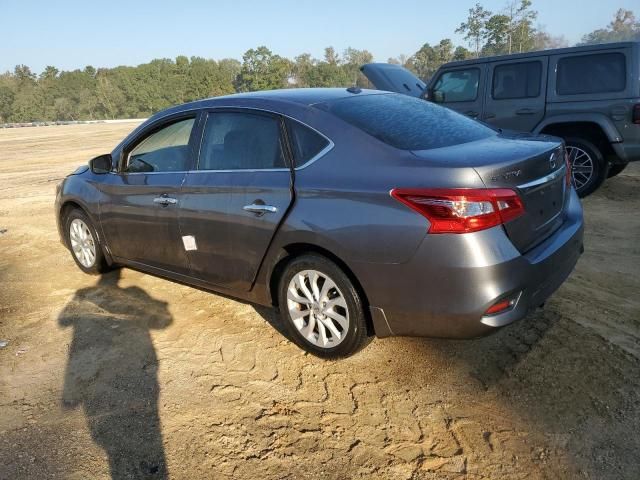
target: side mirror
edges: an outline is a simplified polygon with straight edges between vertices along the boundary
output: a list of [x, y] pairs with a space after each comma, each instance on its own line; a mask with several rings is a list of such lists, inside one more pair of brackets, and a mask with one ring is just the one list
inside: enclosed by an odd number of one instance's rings
[[104, 174], [109, 173], [112, 169], [112, 158], [110, 154], [105, 154], [94, 158], [89, 161], [89, 165], [92, 172], [96, 174]]
[[436, 90], [433, 90], [430, 96], [430, 100], [435, 103], [444, 103], [445, 101], [445, 96], [444, 92]]

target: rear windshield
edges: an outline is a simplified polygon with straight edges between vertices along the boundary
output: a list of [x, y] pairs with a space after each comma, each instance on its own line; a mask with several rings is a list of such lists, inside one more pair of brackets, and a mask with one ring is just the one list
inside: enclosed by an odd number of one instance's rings
[[398, 94], [376, 94], [372, 95], [362, 95], [318, 105], [318, 107], [328, 111], [385, 143], [399, 149], [408, 150], [426, 150], [470, 142], [486, 138], [497, 134], [494, 130], [451, 110], [417, 98]]

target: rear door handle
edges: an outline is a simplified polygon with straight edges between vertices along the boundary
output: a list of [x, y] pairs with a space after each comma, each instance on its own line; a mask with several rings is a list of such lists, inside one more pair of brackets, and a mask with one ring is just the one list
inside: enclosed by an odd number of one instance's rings
[[537, 113], [538, 111], [534, 109], [530, 108], [523, 108], [516, 110], [515, 114], [516, 113], [518, 115], [532, 115]]
[[160, 196], [162, 197], [158, 197], [154, 198], [153, 202], [160, 205], [165, 206], [176, 204], [177, 204], [177, 199], [165, 196]]
[[266, 213], [275, 213], [278, 211], [277, 207], [269, 205], [260, 204], [252, 203], [254, 204], [245, 205], [242, 209], [248, 212], [255, 213], [259, 215], [263, 215]]
[[466, 115], [470, 117], [474, 117], [472, 118], [478, 117], [479, 113], [475, 111], [469, 111], [465, 112], [465, 116]]

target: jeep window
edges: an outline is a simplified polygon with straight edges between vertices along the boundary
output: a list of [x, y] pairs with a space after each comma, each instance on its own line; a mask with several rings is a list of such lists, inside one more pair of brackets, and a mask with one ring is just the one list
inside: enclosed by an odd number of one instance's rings
[[405, 95], [389, 93], [357, 96], [316, 105], [317, 107], [328, 111], [345, 121], [383, 142], [396, 148], [406, 150], [427, 150], [475, 141], [497, 135], [496, 131], [472, 119], [436, 104]]
[[492, 97], [497, 100], [507, 99], [528, 98], [534, 98], [540, 95], [542, 68], [541, 62], [536, 61], [531, 62], [513, 63], [496, 66], [493, 74]]
[[443, 103], [473, 101], [477, 98], [480, 74], [479, 68], [470, 68], [470, 69], [450, 71], [442, 74], [437, 81], [433, 90], [433, 100], [438, 103]]
[[559, 95], [571, 95], [616, 92], [623, 91], [626, 87], [626, 73], [625, 56], [621, 53], [605, 53], [567, 57], [560, 59], [557, 66], [557, 83], [556, 90]]

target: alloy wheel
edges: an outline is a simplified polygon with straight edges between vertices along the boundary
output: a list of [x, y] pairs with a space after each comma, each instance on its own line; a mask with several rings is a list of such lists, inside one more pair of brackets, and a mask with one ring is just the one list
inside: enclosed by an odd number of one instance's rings
[[69, 231], [69, 237], [72, 251], [75, 257], [84, 267], [89, 268], [93, 266], [96, 260], [96, 245], [92, 234], [89, 228], [85, 222], [78, 218], [74, 218], [70, 224]]
[[289, 284], [287, 292], [287, 305], [290, 318], [299, 333], [310, 343], [321, 348], [332, 348], [340, 344], [346, 337], [349, 325], [349, 314], [347, 304], [342, 293], [333, 280], [327, 275], [316, 270], [304, 270], [295, 274]]
[[576, 146], [567, 146], [566, 148], [569, 159], [569, 163], [571, 167], [572, 179], [573, 184], [576, 190], [580, 190], [590, 182], [594, 174], [594, 162], [591, 156], [584, 150]]

